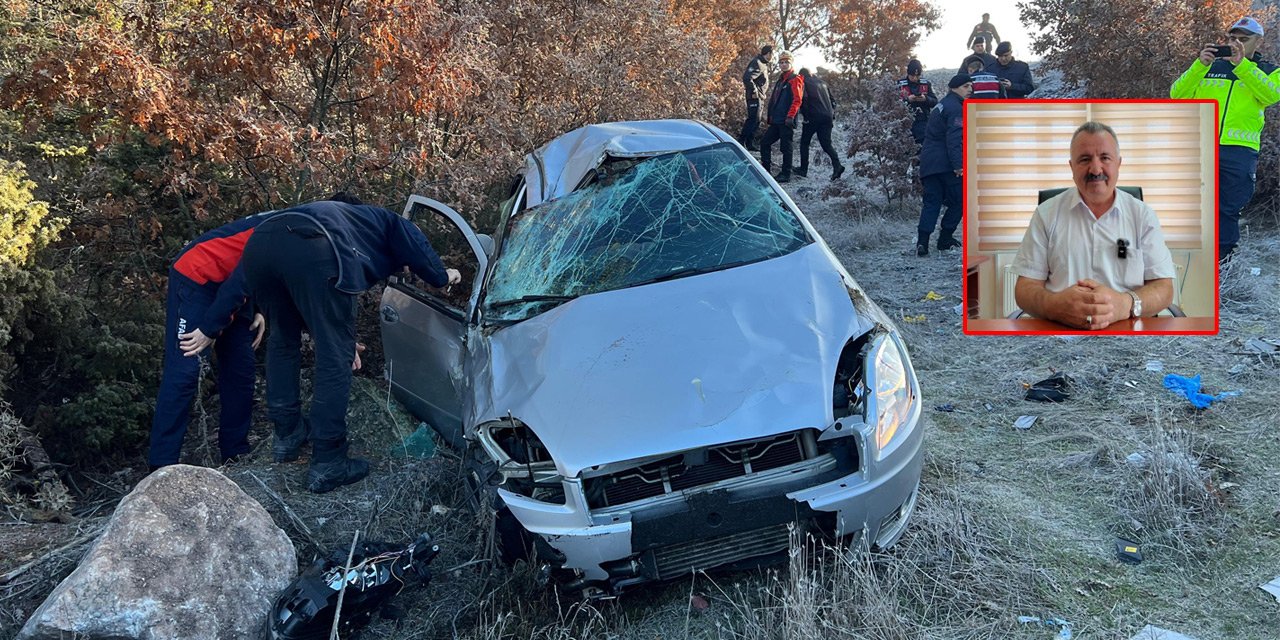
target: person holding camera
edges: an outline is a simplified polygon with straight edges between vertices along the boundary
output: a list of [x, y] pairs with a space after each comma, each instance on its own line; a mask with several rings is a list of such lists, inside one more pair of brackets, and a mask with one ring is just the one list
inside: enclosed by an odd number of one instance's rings
[[805, 92], [804, 79], [793, 70], [793, 59], [791, 53], [784, 51], [777, 55], [781, 72], [774, 84], [767, 106], [767, 118], [768, 128], [760, 144], [761, 164], [766, 171], [772, 171], [771, 146], [778, 141], [782, 156], [783, 167], [776, 177], [777, 183], [790, 182], [792, 169], [792, 143], [796, 117], [801, 107]]
[[1253, 195], [1265, 108], [1280, 101], [1280, 67], [1261, 58], [1257, 51], [1264, 35], [1264, 28], [1253, 17], [1243, 17], [1233, 24], [1226, 34], [1226, 44], [1204, 44], [1192, 66], [1173, 83], [1170, 94], [1175, 99], [1212, 99], [1218, 101], [1219, 119], [1219, 262], [1226, 261], [1239, 242], [1239, 213]]

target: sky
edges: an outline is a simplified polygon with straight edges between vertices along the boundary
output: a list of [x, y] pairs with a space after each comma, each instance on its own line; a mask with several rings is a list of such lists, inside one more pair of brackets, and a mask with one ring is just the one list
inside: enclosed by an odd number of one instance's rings
[[[915, 53], [926, 69], [955, 68], [970, 50], [964, 44], [973, 27], [980, 22], [982, 13], [991, 13], [990, 21], [996, 28], [1002, 39], [1012, 42], [1015, 59], [1027, 61], [1038, 59], [1030, 54], [1030, 31], [1020, 23], [1015, 0], [976, 3], [960, 6], [934, 0], [934, 4], [942, 13], [940, 28], [923, 36]], [[821, 52], [814, 48], [802, 48], [797, 53], [798, 65], [803, 67], [832, 66], [825, 62]]]

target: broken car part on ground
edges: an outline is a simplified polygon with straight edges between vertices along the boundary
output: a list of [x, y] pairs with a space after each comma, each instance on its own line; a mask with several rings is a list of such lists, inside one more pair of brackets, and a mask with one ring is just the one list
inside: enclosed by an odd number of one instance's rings
[[907, 351], [894, 324], [862, 291], [787, 195], [730, 135], [695, 121], [651, 121], [591, 125], [563, 135], [531, 154], [502, 209], [495, 236], [478, 235], [448, 206], [415, 196], [405, 209], [451, 264], [464, 261], [464, 291], [449, 294], [400, 279], [387, 288], [380, 308], [388, 374], [397, 397], [466, 455], [468, 478], [482, 506], [493, 505], [500, 551], [508, 560], [531, 555], [564, 588], [592, 597], [612, 596], [631, 584], [676, 578], [697, 570], [758, 563], [786, 551], [790, 525], [887, 548], [901, 535], [914, 508], [922, 463], [921, 396]]

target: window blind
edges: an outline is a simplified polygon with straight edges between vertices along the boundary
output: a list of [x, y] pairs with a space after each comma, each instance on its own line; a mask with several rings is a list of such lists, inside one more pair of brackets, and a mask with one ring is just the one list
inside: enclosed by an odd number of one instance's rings
[[1119, 173], [1119, 185], [1143, 187], [1144, 199], [1158, 214], [1167, 245], [1172, 249], [1200, 249], [1203, 243], [1202, 225], [1212, 224], [1213, 204], [1213, 105], [1183, 101], [1168, 103], [1065, 103], [1023, 100], [998, 102], [977, 102], [967, 105], [967, 133], [966, 166], [968, 211], [977, 215], [978, 251], [1016, 251], [1037, 205], [1039, 189], [1074, 186], [1069, 162], [1070, 138], [1077, 127], [1090, 119], [1109, 125], [1116, 131], [1122, 163]]

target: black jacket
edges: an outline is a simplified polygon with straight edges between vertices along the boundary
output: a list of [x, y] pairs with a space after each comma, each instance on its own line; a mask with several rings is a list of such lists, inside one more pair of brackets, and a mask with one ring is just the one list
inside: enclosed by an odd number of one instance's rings
[[823, 80], [814, 74], [805, 78], [804, 87], [804, 95], [801, 105], [801, 110], [806, 122], [818, 124], [825, 124], [833, 122], [835, 109], [834, 103], [827, 86]]
[[963, 168], [963, 101], [955, 92], [949, 91], [930, 113], [920, 160], [921, 164], [921, 177], [949, 172]]
[[1009, 80], [1010, 86], [1005, 90], [1008, 98], [1024, 98], [1036, 88], [1028, 64], [1014, 59], [1008, 66], [1002, 65], [998, 62], [987, 66], [985, 70], [996, 75], [1000, 79]]
[[273, 216], [273, 221], [297, 216], [311, 220], [323, 230], [333, 246], [338, 264], [338, 275], [334, 286], [340, 291], [353, 294], [365, 291], [405, 266], [432, 286], [441, 287], [447, 284], [448, 277], [444, 266], [422, 231], [406, 218], [386, 209], [369, 205], [354, 205], [333, 201], [319, 201], [282, 210]]
[[769, 65], [760, 55], [753, 58], [744, 71], [742, 78], [744, 83], [746, 101], [758, 101], [765, 95], [769, 77]]
[[998, 62], [997, 58], [993, 55], [989, 53], [977, 54], [971, 52], [965, 56], [965, 57], [958, 69], [958, 73], [967, 73], [965, 66], [965, 62], [971, 57], [976, 56], [980, 57], [983, 61], [983, 67], [985, 68], [995, 64]]

